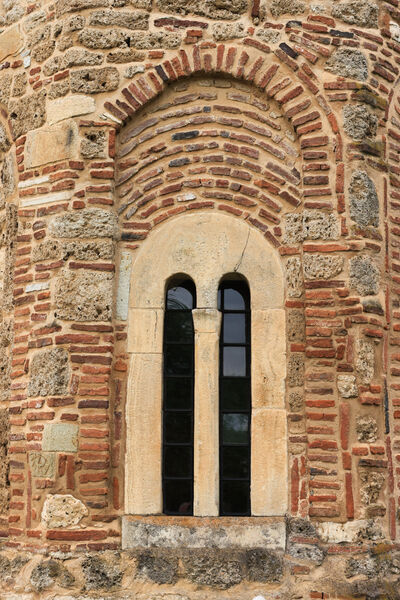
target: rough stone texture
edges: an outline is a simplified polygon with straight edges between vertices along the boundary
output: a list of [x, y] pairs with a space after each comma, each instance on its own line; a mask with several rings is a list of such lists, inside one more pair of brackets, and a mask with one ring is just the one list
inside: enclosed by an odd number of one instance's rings
[[305, 254], [303, 258], [303, 262], [304, 274], [306, 279], [330, 279], [342, 272], [344, 260], [343, 257]]
[[352, 173], [349, 187], [350, 213], [351, 218], [357, 223], [362, 226], [379, 226], [379, 202], [375, 186], [373, 182], [365, 171], [357, 170]]
[[12, 76], [6, 73], [6, 74], [0, 76], [0, 103], [1, 103], [7, 106], [9, 98], [10, 98], [12, 82]]
[[48, 495], [45, 500], [42, 512], [42, 522], [50, 529], [54, 528], [75, 526], [88, 514], [88, 510], [81, 501], [69, 494], [64, 495], [60, 494], [56, 494], [52, 495]]
[[246, 10], [247, 6], [246, 0], [232, 0], [228, 3], [226, 0], [216, 3], [211, 0], [190, 0], [186, 1], [182, 0], [157, 0], [157, 7], [163, 12], [170, 13], [187, 14], [191, 12], [198, 15], [209, 17], [215, 19], [235, 19]]
[[119, 26], [128, 29], [134, 30], [147, 29], [148, 27], [149, 16], [146, 12], [132, 11], [128, 12], [122, 11], [117, 11], [110, 9], [106, 10], [102, 10], [91, 12], [89, 19], [89, 25], [98, 26], [98, 25], [105, 26]]
[[[120, 49], [122, 50], [113, 50], [107, 54], [107, 63], [113, 63], [118, 64], [129, 63], [137, 61], [143, 61], [145, 57], [145, 54], [135, 49], [130, 49], [126, 50]], [[143, 65], [140, 65], [142, 69], [143, 69]], [[142, 72], [141, 70], [137, 72]]]
[[56, 317], [61, 319], [81, 321], [110, 321], [112, 310], [112, 287], [113, 275], [110, 273], [87, 271], [77, 273], [73, 273], [66, 271], [64, 275], [60, 277], [57, 283], [55, 299], [56, 301]]
[[300, 353], [295, 353], [290, 355], [288, 366], [288, 372], [287, 379], [289, 387], [295, 387], [303, 385], [304, 381], [304, 370], [305, 372], [304, 356]]
[[260, 29], [256, 32], [256, 36], [260, 38], [262, 40], [268, 43], [274, 43], [278, 42], [281, 37], [281, 32], [275, 29], [270, 28], [266, 28], [264, 29]]
[[380, 493], [385, 479], [385, 474], [381, 472], [376, 471], [364, 470], [366, 471], [360, 470], [360, 478], [362, 485], [360, 491], [361, 500], [366, 506], [376, 504], [379, 498]]
[[61, 258], [62, 254], [62, 248], [61, 243], [57, 240], [50, 240], [52, 239], [42, 242], [34, 247], [32, 254], [32, 261], [36, 262], [48, 260], [56, 260]]
[[337, 239], [339, 233], [338, 228], [337, 220], [334, 214], [327, 214], [320, 211], [316, 211], [304, 210], [303, 213], [292, 213], [285, 216], [286, 221], [284, 241], [289, 244], [300, 242], [309, 239], [315, 240], [318, 239], [326, 240], [331, 239]]
[[358, 339], [356, 346], [356, 358], [355, 363], [356, 369], [362, 383], [370, 383], [374, 375], [375, 365], [375, 357], [374, 346], [373, 342], [362, 339]]
[[378, 26], [378, 7], [375, 3], [368, 0], [352, 0], [350, 1], [340, 2], [333, 5], [332, 11], [332, 15], [343, 20], [344, 22], [364, 27], [374, 28]]
[[361, 442], [372, 443], [376, 442], [377, 438], [377, 433], [378, 429], [376, 421], [373, 417], [367, 416], [359, 416], [356, 420], [356, 425], [357, 439]]
[[14, 157], [12, 153], [9, 153], [6, 157], [3, 163], [1, 168], [0, 179], [2, 186], [2, 190], [6, 199], [11, 196], [14, 191], [15, 187], [15, 176]]
[[245, 36], [245, 31], [243, 23], [215, 23], [213, 26], [213, 36], [216, 41], [222, 41], [236, 38], [240, 38]]
[[71, 573], [59, 562], [53, 559], [49, 559], [38, 564], [32, 571], [30, 578], [30, 582], [34, 590], [39, 593], [45, 590], [51, 586], [56, 582], [63, 587], [69, 587], [73, 585], [75, 581], [75, 579]]
[[111, 260], [114, 256], [114, 244], [110, 241], [103, 241], [99, 242], [73, 242], [65, 243], [63, 249], [63, 256], [64, 260], [72, 257], [77, 260], [89, 261], [98, 260]]
[[305, 3], [298, 0], [273, 0], [270, 6], [270, 11], [273, 16], [290, 15], [295, 15], [303, 13], [305, 10]]
[[84, 69], [72, 72], [70, 78], [71, 91], [79, 93], [88, 94], [113, 91], [118, 87], [119, 81], [119, 75], [118, 70], [114, 67], [105, 67], [98, 69]]
[[368, 63], [363, 53], [357, 50], [341, 47], [334, 52], [328, 60], [325, 67], [327, 70], [341, 76], [357, 79], [364, 82], [368, 76]]
[[104, 131], [89, 131], [84, 133], [84, 137], [81, 142], [80, 151], [82, 156], [86, 158], [104, 158], [106, 149], [105, 150], [106, 137]]
[[305, 319], [304, 312], [300, 310], [292, 310], [288, 312], [288, 328], [287, 332], [289, 340], [293, 342], [305, 342]]
[[0, 123], [0, 152], [5, 152], [9, 149], [11, 144], [6, 131], [5, 127]]
[[89, 208], [74, 212], [68, 212], [54, 218], [51, 222], [49, 228], [53, 236], [57, 238], [70, 238], [115, 237], [117, 230], [116, 216], [113, 213], [99, 208]]
[[121, 583], [123, 573], [120, 568], [119, 562], [117, 559], [117, 555], [110, 556], [112, 557], [89, 556], [82, 561], [82, 570], [84, 575], [85, 589], [88, 590], [111, 590]]
[[12, 96], [15, 97], [23, 96], [25, 94], [27, 85], [27, 76], [25, 72], [18, 74], [14, 79], [12, 90]]
[[282, 558], [278, 553], [262, 549], [256, 549], [254, 550], [249, 550], [246, 554], [247, 578], [251, 581], [257, 581], [265, 583], [270, 582], [276, 582], [281, 580], [283, 573], [283, 563]]
[[121, 46], [126, 47], [125, 37], [122, 32], [117, 29], [110, 29], [105, 31], [92, 28], [82, 30], [79, 35], [79, 40], [82, 45], [92, 49], [108, 49]]
[[6, 515], [9, 508], [9, 498], [10, 492], [9, 488], [10, 484], [9, 479], [9, 460], [8, 451], [9, 431], [10, 427], [8, 410], [2, 407], [0, 410], [0, 515]]
[[358, 390], [355, 376], [351, 375], [341, 374], [337, 376], [337, 385], [340, 395], [345, 398], [358, 397]]
[[378, 123], [378, 118], [372, 113], [362, 104], [355, 105], [344, 105], [343, 112], [344, 128], [347, 134], [353, 139], [357, 141], [375, 137]]
[[288, 552], [289, 555], [298, 560], [302, 560], [314, 562], [318, 565], [322, 564], [325, 558], [325, 552], [319, 546], [312, 544], [299, 544], [293, 543], [289, 545]]
[[69, 379], [68, 356], [67, 350], [60, 348], [53, 348], [55, 349], [43, 350], [33, 355], [30, 367], [30, 379], [27, 393], [31, 396], [46, 396], [54, 394], [66, 394]]
[[33, 129], [35, 129], [41, 126], [45, 123], [46, 116], [45, 109], [45, 103], [46, 93], [42, 91], [36, 94], [29, 95], [17, 100], [11, 100], [9, 104], [10, 116], [12, 131], [14, 139]]
[[78, 425], [71, 423], [49, 423], [44, 425], [42, 448], [44, 452], [77, 452], [78, 446]]
[[29, 463], [31, 470], [33, 476], [47, 478], [51, 479], [55, 477], [56, 471], [56, 456], [54, 452], [29, 452]]
[[240, 561], [234, 559], [211, 551], [203, 553], [193, 551], [183, 559], [183, 562], [186, 578], [198, 585], [205, 585], [214, 587], [218, 589], [227, 589], [241, 582], [243, 577], [242, 566]]
[[133, 32], [130, 36], [130, 46], [140, 50], [148, 49], [161, 48], [173, 49], [179, 46], [181, 41], [181, 36], [179, 33], [159, 32], [152, 32], [148, 33], [140, 32]]
[[294, 391], [289, 393], [289, 402], [290, 410], [293, 412], [298, 412], [303, 409], [304, 403], [304, 399], [302, 394], [298, 392]]
[[368, 256], [356, 256], [349, 260], [350, 268], [350, 284], [361, 296], [378, 294], [379, 288], [379, 271], [374, 261]]
[[150, 552], [146, 552], [139, 555], [137, 560], [138, 576], [149, 579], [158, 584], [171, 584], [176, 581], [178, 572], [178, 559], [176, 556], [166, 553], [165, 556], [155, 554]]
[[299, 257], [292, 257], [287, 260], [286, 265], [286, 279], [289, 297], [300, 297], [303, 292], [303, 279], [302, 275], [301, 262]]

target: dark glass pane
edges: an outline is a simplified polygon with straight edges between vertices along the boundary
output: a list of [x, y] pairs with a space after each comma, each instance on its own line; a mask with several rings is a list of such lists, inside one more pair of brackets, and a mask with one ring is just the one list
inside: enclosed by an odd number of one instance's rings
[[165, 317], [165, 334], [167, 342], [191, 342], [193, 338], [193, 329], [192, 316], [191, 312], [171, 311], [167, 311]]
[[192, 473], [192, 450], [191, 446], [168, 446], [165, 448], [164, 459], [164, 477], [191, 477]]
[[223, 444], [238, 443], [248, 443], [248, 431], [249, 419], [248, 414], [236, 414], [222, 414], [223, 422]]
[[178, 310], [187, 309], [191, 310], [193, 307], [193, 295], [187, 288], [180, 286], [169, 288], [167, 295], [167, 310]]
[[250, 410], [250, 379], [242, 379], [238, 378], [232, 379], [221, 378], [220, 385], [221, 409], [234, 411], [237, 410]]
[[246, 343], [245, 314], [230, 314], [228, 313], [224, 315], [223, 322], [223, 341], [226, 345], [226, 343]]
[[245, 302], [242, 294], [238, 290], [230, 288], [225, 288], [224, 293], [224, 310], [245, 310]]
[[164, 418], [165, 426], [165, 436], [164, 443], [190, 443], [192, 440], [191, 428], [192, 430], [192, 418], [191, 420], [192, 413], [188, 411], [189, 412], [165, 412]]
[[168, 345], [165, 351], [166, 371], [167, 375], [191, 375], [192, 371], [193, 353], [193, 348], [191, 345], [187, 346], [175, 345]]
[[246, 446], [228, 446], [222, 448], [222, 478], [249, 478], [249, 448]]
[[223, 347], [223, 376], [232, 376], [241, 377], [246, 376], [246, 347]]
[[249, 513], [249, 508], [250, 486], [248, 481], [222, 481], [222, 504], [221, 508], [223, 514], [227, 515], [231, 514], [236, 515], [245, 515]]
[[192, 482], [189, 480], [184, 481], [176, 480], [164, 480], [164, 513], [174, 514], [189, 515], [192, 513]]
[[192, 379], [188, 377], [170, 378], [167, 377], [165, 382], [164, 401], [164, 409], [192, 409]]

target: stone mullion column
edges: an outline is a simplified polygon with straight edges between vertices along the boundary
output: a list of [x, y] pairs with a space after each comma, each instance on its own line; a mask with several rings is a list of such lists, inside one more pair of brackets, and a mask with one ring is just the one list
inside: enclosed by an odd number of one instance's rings
[[221, 322], [221, 313], [216, 309], [203, 308], [192, 310], [195, 332], [195, 377], [194, 410], [194, 505], [193, 511], [195, 516], [217, 516], [219, 512], [219, 337]]

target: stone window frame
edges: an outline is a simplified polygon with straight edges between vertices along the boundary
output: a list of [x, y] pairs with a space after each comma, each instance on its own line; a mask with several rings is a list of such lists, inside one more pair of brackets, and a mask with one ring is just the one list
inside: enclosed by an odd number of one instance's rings
[[286, 349], [284, 298], [284, 273], [279, 254], [261, 233], [235, 217], [209, 212], [178, 216], [162, 224], [144, 242], [135, 258], [131, 272], [128, 320], [128, 336], [129, 370], [126, 412], [125, 515], [162, 515], [162, 481], [161, 472], [163, 319], [166, 285], [172, 276], [183, 274], [193, 279], [197, 292], [197, 308], [193, 310], [195, 333], [195, 405], [194, 498], [193, 517], [214, 517], [219, 515], [219, 488], [218, 415], [219, 335], [221, 314], [217, 309], [217, 295], [220, 282], [226, 274], [237, 273], [246, 279], [250, 287], [252, 322], [251, 330], [252, 364], [251, 516], [284, 517], [288, 508], [288, 472], [287, 431], [285, 401]]

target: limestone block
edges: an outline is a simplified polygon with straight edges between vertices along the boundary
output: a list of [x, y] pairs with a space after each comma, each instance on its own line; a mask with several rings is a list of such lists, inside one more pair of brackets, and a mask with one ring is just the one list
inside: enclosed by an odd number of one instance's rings
[[51, 479], [55, 477], [56, 469], [55, 453], [51, 452], [29, 452], [29, 463], [33, 477], [47, 478]]
[[270, 6], [271, 12], [274, 17], [278, 17], [282, 15], [295, 15], [303, 13], [305, 10], [305, 3], [299, 0], [273, 0]]
[[69, 423], [46, 423], [44, 426], [42, 444], [42, 448], [43, 452], [77, 452], [78, 448], [78, 425]]
[[88, 48], [95, 49], [109, 49], [122, 46], [125, 47], [126, 45], [124, 33], [118, 29], [110, 29], [104, 30], [91, 28], [89, 29], [83, 29], [79, 34], [78, 39], [81, 44]]
[[285, 410], [264, 408], [254, 408], [252, 415], [251, 477], [251, 498], [252, 514], [256, 516], [266, 515], [273, 516], [284, 515], [287, 510], [288, 482], [287, 451], [287, 419]]
[[357, 439], [361, 442], [372, 443], [376, 442], [377, 438], [377, 434], [378, 428], [376, 421], [373, 417], [369, 416], [359, 416], [356, 420], [356, 425]]
[[82, 157], [87, 158], [104, 158], [106, 155], [106, 135], [104, 131], [88, 131], [84, 133], [84, 136], [81, 142], [80, 150]]
[[83, 238], [106, 237], [115, 237], [117, 234], [117, 220], [115, 214], [109, 211], [98, 208], [89, 208], [78, 211], [64, 213], [56, 217], [50, 222], [49, 229], [52, 235], [57, 238], [74, 238], [79, 237]]
[[128, 387], [131, 391], [126, 408], [127, 436], [129, 443], [126, 447], [125, 512], [129, 514], [158, 514], [162, 512], [161, 468], [162, 437], [161, 426], [162, 402], [162, 354], [133, 354], [131, 358], [128, 383]]
[[357, 520], [344, 523], [329, 522], [319, 523], [316, 524], [317, 531], [323, 542], [332, 544], [349, 543], [357, 543], [362, 537], [362, 532], [368, 527], [369, 522], [365, 520]]
[[344, 260], [343, 257], [339, 256], [313, 255], [306, 253], [303, 258], [303, 262], [304, 274], [306, 279], [330, 279], [342, 272]]
[[56, 494], [52, 495], [48, 495], [45, 500], [42, 512], [42, 521], [49, 529], [61, 527], [68, 527], [76, 525], [80, 522], [82, 518], [88, 514], [88, 511], [84, 504], [78, 499], [69, 494], [62, 495], [60, 494]]
[[304, 400], [303, 395], [299, 392], [295, 391], [289, 393], [289, 406], [291, 411], [294, 412], [298, 412], [302, 410], [304, 405]]
[[179, 33], [161, 32], [133, 32], [130, 36], [130, 46], [140, 50], [159, 48], [173, 49], [179, 46], [181, 42], [181, 36]]
[[6, 131], [5, 127], [0, 122], [0, 152], [5, 152], [9, 149], [11, 144]]
[[103, 9], [91, 13], [89, 19], [89, 25], [94, 26], [117, 26], [132, 30], [144, 30], [148, 29], [149, 16], [146, 12], [138, 11], [131, 11], [127, 12], [123, 11], [116, 11], [112, 9]]
[[119, 80], [119, 71], [114, 67], [106, 67], [102, 68], [87, 68], [71, 72], [70, 79], [71, 91], [76, 93], [89, 94], [112, 91], [118, 88]]
[[288, 297], [300, 297], [303, 292], [303, 279], [301, 265], [301, 259], [298, 257], [290, 257], [286, 262], [286, 278]]
[[[64, 260], [72, 257], [76, 260], [88, 261], [103, 260], [112, 260], [114, 256], [114, 245], [112, 240], [105, 239], [107, 240], [93, 241], [75, 241], [67, 242], [62, 245], [62, 253]], [[53, 243], [57, 243], [57, 241], [53, 239]], [[52, 239], [48, 241], [51, 243]]]
[[9, 104], [10, 118], [13, 135], [14, 139], [32, 130], [42, 126], [45, 122], [46, 116], [46, 107], [45, 103], [46, 99], [46, 92], [42, 90], [41, 92], [25, 96], [19, 99], [11, 100]]
[[2, 166], [0, 176], [0, 181], [2, 186], [3, 192], [6, 198], [10, 196], [13, 192], [15, 188], [16, 177], [15, 168], [14, 156], [13, 152], [7, 154]]
[[191, 13], [198, 15], [207, 17], [218, 20], [224, 19], [231, 20], [236, 19], [238, 15], [244, 13], [247, 8], [247, 4], [246, 0], [232, 0], [228, 3], [217, 3], [212, 0], [157, 0], [157, 7], [161, 12], [186, 14]]
[[358, 390], [355, 376], [351, 375], [341, 374], [337, 376], [337, 385], [340, 395], [345, 398], [358, 397]]
[[78, 273], [67, 271], [57, 280], [55, 297], [56, 307], [55, 316], [62, 319], [81, 321], [110, 321], [112, 313], [113, 285], [113, 274], [108, 272], [79, 271]]
[[334, 52], [325, 64], [325, 69], [343, 77], [347, 77], [357, 79], [364, 82], [368, 77], [368, 66], [366, 58], [364, 54], [358, 50], [345, 47], [340, 47]]
[[352, 105], [348, 104], [343, 107], [343, 116], [344, 130], [353, 140], [360, 141], [364, 140], [366, 138], [375, 138], [378, 124], [378, 117], [369, 111], [364, 104], [360, 104]]
[[265, 407], [284, 408], [284, 397], [286, 370], [286, 325], [285, 312], [282, 308], [273, 310], [252, 310], [252, 361], [251, 365], [252, 387], [252, 407]]
[[238, 38], [244, 37], [246, 35], [244, 25], [241, 23], [215, 23], [212, 28], [213, 36], [216, 41], [221, 41]]
[[19, 25], [16, 24], [8, 28], [6, 28], [4, 32], [0, 34], [0, 62], [3, 62], [5, 58], [17, 52], [21, 48], [23, 43], [23, 39], [21, 34]]
[[288, 339], [292, 342], [305, 342], [305, 316], [303, 310], [291, 309], [293, 310], [288, 311]]
[[162, 353], [163, 349], [163, 323], [164, 311], [161, 309], [141, 309], [135, 308], [129, 310], [128, 338], [127, 351], [133, 353]]
[[73, 121], [68, 121], [58, 125], [54, 125], [35, 131], [31, 131], [27, 133], [27, 139], [25, 149], [25, 159], [26, 165], [30, 168], [65, 159], [73, 159], [78, 158], [78, 125]]
[[357, 223], [362, 226], [379, 226], [379, 205], [378, 198], [375, 186], [373, 182], [365, 171], [357, 170], [352, 173], [349, 188], [350, 210], [350, 217]]
[[35, 354], [30, 362], [30, 379], [28, 387], [28, 396], [46, 396], [54, 394], [64, 394], [67, 392], [69, 379], [68, 356], [67, 350], [60, 348], [54, 348], [47, 350], [43, 350]]
[[304, 383], [304, 374], [305, 370], [304, 357], [302, 353], [294, 353], [290, 355], [288, 366], [288, 385], [291, 387], [301, 387]]
[[[122, 251], [119, 268], [117, 293], [116, 302], [116, 313], [117, 319], [126, 320], [128, 319], [129, 305], [130, 281], [132, 262], [132, 254], [128, 251]], [[129, 343], [129, 329], [128, 331], [128, 345]]]
[[360, 479], [362, 484], [360, 490], [360, 498], [364, 505], [368, 506], [377, 502], [387, 474], [381, 472], [366, 470], [361, 470], [360, 473]]
[[332, 15], [343, 20], [344, 22], [357, 25], [363, 27], [374, 28], [378, 27], [378, 6], [369, 0], [352, 0], [336, 3], [332, 6]]
[[368, 256], [363, 256], [359, 255], [350, 259], [350, 284], [357, 292], [359, 294], [363, 296], [377, 294], [379, 290], [379, 271], [374, 261]]
[[32, 254], [32, 258], [33, 262], [48, 260], [57, 260], [61, 258], [62, 254], [62, 247], [59, 241], [50, 239], [42, 242], [38, 245], [33, 248]]
[[362, 383], [370, 383], [374, 375], [375, 365], [375, 360], [374, 345], [371, 341], [362, 339], [358, 339], [356, 345], [356, 357], [355, 364], [357, 373], [359, 376]]
[[79, 94], [74, 95], [71, 95], [66, 98], [62, 98], [51, 101], [48, 102], [47, 119], [49, 126], [63, 120], [80, 115], [90, 114], [95, 110], [96, 106], [94, 98]]
[[286, 220], [284, 242], [290, 244], [300, 242], [309, 239], [315, 240], [320, 239], [324, 240], [337, 239], [339, 235], [338, 223], [336, 218], [333, 214], [329, 214], [318, 211], [304, 210], [303, 213], [293, 213], [286, 215], [285, 220]]

